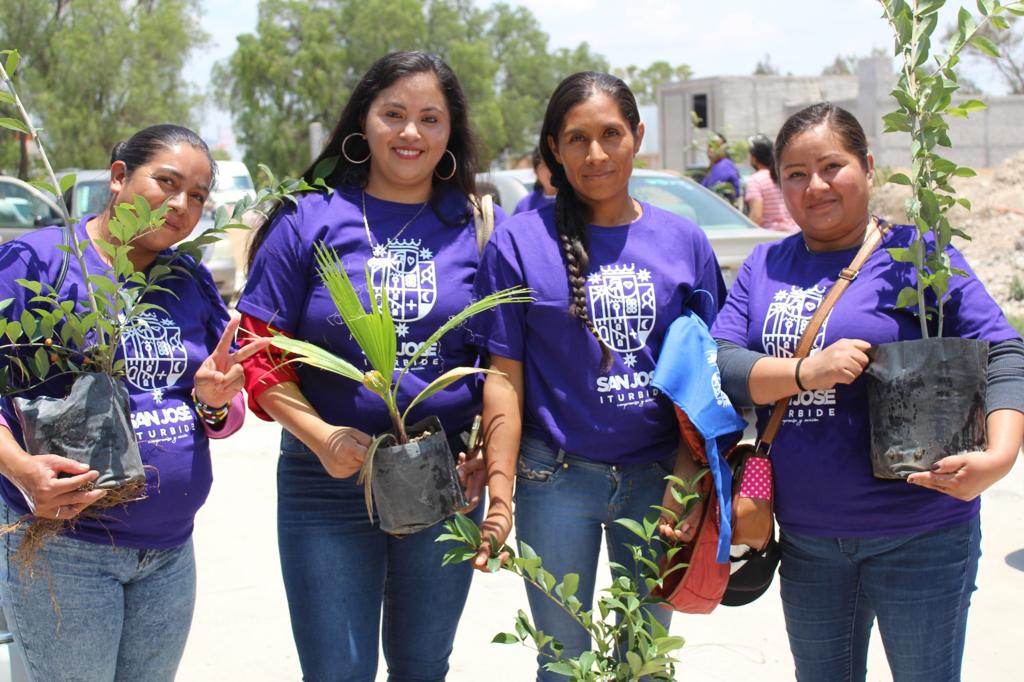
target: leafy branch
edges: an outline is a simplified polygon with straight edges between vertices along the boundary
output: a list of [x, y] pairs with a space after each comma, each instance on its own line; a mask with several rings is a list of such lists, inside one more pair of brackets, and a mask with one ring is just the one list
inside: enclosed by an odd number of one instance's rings
[[[885, 132], [908, 132], [911, 139], [912, 172], [910, 176], [899, 172], [890, 176], [889, 182], [911, 186], [911, 196], [906, 205], [908, 217], [917, 228], [917, 235], [909, 247], [886, 249], [896, 262], [914, 264], [917, 274], [915, 287], [903, 287], [898, 296], [896, 307], [916, 308], [923, 338], [929, 337], [928, 319], [935, 316], [937, 337], [942, 335], [944, 303], [949, 299], [951, 277], [967, 275], [963, 270], [952, 267], [947, 250], [954, 236], [970, 239], [969, 235], [950, 225], [948, 213], [956, 204], [970, 210], [970, 201], [958, 196], [951, 183], [954, 178], [975, 176], [975, 170], [951, 161], [940, 154], [938, 148], [952, 148], [946, 116], [963, 117], [986, 108], [983, 102], [972, 98], [954, 105], [953, 96], [959, 88], [956, 69], [962, 51], [970, 45], [993, 57], [999, 56], [998, 48], [982, 31], [988, 26], [1003, 30], [1010, 27], [1005, 15], [1024, 16], [1024, 2], [1001, 3], [997, 0], [978, 0], [980, 21], [964, 8], [959, 11], [955, 37], [942, 55], [932, 55], [931, 42], [944, 0], [880, 0], [885, 17], [894, 33], [894, 54], [901, 62], [898, 81], [891, 93], [899, 107], [884, 117]], [[929, 306], [926, 295], [928, 289], [935, 296], [935, 307]]]

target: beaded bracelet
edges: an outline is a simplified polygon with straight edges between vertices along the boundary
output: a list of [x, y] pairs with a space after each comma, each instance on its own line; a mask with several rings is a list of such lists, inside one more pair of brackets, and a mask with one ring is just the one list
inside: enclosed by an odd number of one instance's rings
[[192, 396], [196, 413], [204, 423], [212, 427], [220, 426], [227, 418], [230, 407], [230, 402], [227, 403], [220, 407], [212, 407], [200, 400], [193, 389]]

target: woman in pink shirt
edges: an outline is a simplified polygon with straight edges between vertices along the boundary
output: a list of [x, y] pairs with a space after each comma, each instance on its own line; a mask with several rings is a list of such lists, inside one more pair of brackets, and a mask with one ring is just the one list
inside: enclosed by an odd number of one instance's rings
[[744, 198], [748, 209], [748, 216], [751, 221], [764, 228], [789, 233], [799, 232], [799, 227], [788, 213], [775, 177], [772, 143], [765, 135], [754, 135], [749, 141], [750, 163], [756, 171], [746, 181]]

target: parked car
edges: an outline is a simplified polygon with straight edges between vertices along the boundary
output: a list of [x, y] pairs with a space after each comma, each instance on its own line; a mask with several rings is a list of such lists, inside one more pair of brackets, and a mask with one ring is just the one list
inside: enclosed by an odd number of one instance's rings
[[[62, 224], [61, 213], [55, 201], [39, 190], [15, 178], [0, 176], [0, 241], [11, 240], [37, 227]], [[64, 199], [73, 218], [78, 218], [104, 210], [110, 199], [109, 185], [110, 181], [109, 170], [75, 170], [76, 182], [64, 195]], [[226, 238], [205, 247], [203, 254], [203, 261], [211, 272], [219, 292], [225, 301], [231, 301], [238, 292], [236, 281], [236, 265], [230, 244]], [[196, 237], [213, 225], [213, 219], [204, 214], [191, 237]]]
[[[731, 285], [740, 266], [756, 245], [781, 239], [785, 234], [760, 228], [719, 196], [688, 178], [679, 176], [669, 172], [635, 169], [630, 180], [630, 192], [636, 198], [690, 219], [706, 231], [717, 257], [727, 284]], [[478, 190], [492, 195], [497, 203], [509, 213], [520, 199], [532, 190], [535, 177], [532, 169], [516, 169], [477, 174]]]
[[211, 213], [221, 206], [225, 206], [231, 212], [235, 203], [245, 196], [255, 198], [255, 190], [252, 178], [247, 167], [244, 163], [235, 161], [217, 161], [217, 175], [215, 185], [210, 193], [207, 204]]
[[7, 176], [0, 176], [0, 242], [15, 238], [32, 229], [62, 223], [62, 217], [56, 201], [44, 192], [15, 177]]

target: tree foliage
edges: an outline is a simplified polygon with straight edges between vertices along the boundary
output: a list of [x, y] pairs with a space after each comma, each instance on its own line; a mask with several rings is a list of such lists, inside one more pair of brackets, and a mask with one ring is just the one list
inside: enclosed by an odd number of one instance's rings
[[[49, 147], [60, 166], [106, 167], [112, 145], [143, 126], [163, 122], [195, 125], [202, 98], [185, 84], [180, 74], [191, 53], [206, 44], [208, 37], [200, 28], [198, 0], [5, 0], [0, 15], [0, 48], [18, 48], [24, 57], [14, 79], [26, 93], [26, 106], [38, 120]], [[6, 135], [0, 142], [0, 166], [16, 168], [20, 151], [18, 141]], [[0, 109], [0, 116], [10, 116], [10, 109]]]
[[771, 62], [771, 55], [767, 53], [756, 64], [752, 75], [759, 76], [763, 76], [767, 75], [774, 76], [781, 75], [781, 72], [777, 66]]
[[659, 60], [644, 68], [633, 65], [622, 68], [615, 68], [614, 74], [625, 81], [631, 88], [639, 104], [647, 105], [656, 103], [657, 90], [659, 86], [671, 83], [684, 81], [692, 77], [693, 72], [690, 66], [686, 64], [681, 64], [673, 66], [667, 61]]
[[529, 152], [536, 140], [547, 99], [562, 77], [582, 69], [608, 69], [607, 62], [584, 42], [574, 49], [552, 50], [534, 15], [525, 8], [499, 4], [483, 10], [470, 0], [323, 0], [314, 4], [300, 0], [260, 0], [256, 32], [239, 36], [235, 53], [214, 68], [214, 82], [226, 107], [231, 111], [238, 140], [246, 149], [246, 163], [260, 161], [295, 174], [308, 165], [308, 124], [317, 120], [330, 129], [359, 79], [373, 62], [390, 51], [419, 48], [438, 54], [454, 69], [469, 99], [472, 119], [481, 140], [483, 163], [502, 157], [517, 157]]

